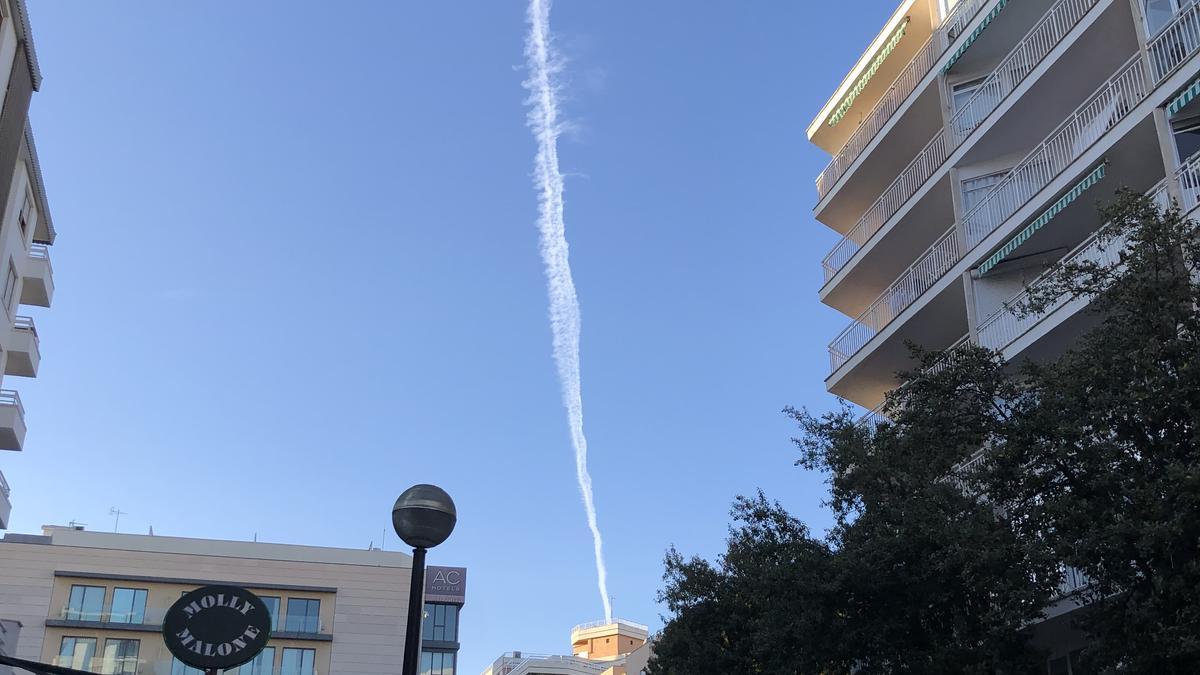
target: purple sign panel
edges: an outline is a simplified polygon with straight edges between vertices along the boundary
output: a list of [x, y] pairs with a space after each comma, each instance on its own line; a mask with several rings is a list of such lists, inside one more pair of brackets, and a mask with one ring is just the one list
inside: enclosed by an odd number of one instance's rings
[[456, 567], [429, 566], [426, 570], [425, 587], [425, 602], [442, 602], [460, 604], [465, 604], [465, 594], [466, 568]]

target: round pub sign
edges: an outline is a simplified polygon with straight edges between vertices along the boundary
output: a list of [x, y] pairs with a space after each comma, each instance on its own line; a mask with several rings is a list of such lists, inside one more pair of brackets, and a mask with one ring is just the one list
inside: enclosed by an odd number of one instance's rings
[[233, 668], [248, 662], [262, 651], [270, 637], [271, 618], [264, 602], [251, 592], [238, 587], [214, 585], [200, 588], [185, 594], [167, 611], [163, 623], [163, 637], [169, 651], [183, 663], [197, 668], [209, 670]]

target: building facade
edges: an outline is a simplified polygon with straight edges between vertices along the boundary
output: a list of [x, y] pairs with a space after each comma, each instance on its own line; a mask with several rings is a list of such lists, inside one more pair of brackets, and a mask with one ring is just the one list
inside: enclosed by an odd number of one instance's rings
[[[267, 647], [255, 660], [235, 670], [241, 675], [355, 675], [398, 672], [402, 661], [412, 557], [395, 552], [90, 532], [71, 527], [45, 527], [43, 536], [8, 534], [0, 542], [0, 607], [6, 618], [23, 626], [13, 656], [92, 672], [119, 675], [201, 675], [169, 655], [160, 634], [165, 611], [184, 593], [206, 584], [225, 584], [244, 587], [262, 598], [272, 613], [272, 635]], [[422, 660], [424, 674], [453, 675], [457, 653], [459, 613], [465, 598], [465, 569], [443, 568], [463, 571], [458, 589], [437, 601], [427, 593]]]
[[571, 632], [572, 654], [568, 656], [510, 652], [501, 656], [488, 668], [483, 671], [483, 675], [640, 675], [649, 657], [649, 627], [622, 619], [612, 619], [582, 624], [574, 627]]
[[[1086, 299], [1062, 300], [1034, 315], [1020, 316], [1009, 310], [1055, 265], [1084, 259], [1115, 266], [1121, 246], [1099, 247], [1096, 203], [1108, 201], [1119, 186], [1150, 195], [1162, 206], [1175, 201], [1187, 213], [1200, 201], [1200, 108], [1200, 3], [1180, 0], [904, 0], [806, 130], [810, 141], [830, 154], [830, 161], [817, 178], [816, 219], [841, 236], [824, 259], [820, 301], [847, 315], [849, 325], [829, 343], [828, 390], [869, 410], [863, 421], [876, 422], [885, 393], [897, 385], [896, 372], [914, 368], [906, 342], [947, 352], [932, 368], [951, 360], [958, 344], [973, 343], [1001, 351], [1007, 360], [1053, 358], [1087, 328]], [[1038, 637], [1054, 652], [1050, 672], [1069, 673], [1073, 637], [1053, 610]], [[1068, 585], [1085, 582], [1079, 574], [1068, 574]]]
[[[54, 243], [55, 233], [48, 206], [34, 139], [28, 120], [28, 111], [32, 93], [40, 87], [41, 79], [24, 0], [0, 0], [0, 95], [4, 96], [0, 108], [0, 305], [4, 306], [0, 314], [0, 450], [23, 450], [26, 432], [25, 410], [17, 390], [10, 388], [5, 376], [36, 377], [40, 360], [39, 338], [35, 321], [21, 307], [49, 307], [55, 289], [48, 247]], [[11, 507], [9, 485], [0, 471], [0, 529], [7, 528]]]

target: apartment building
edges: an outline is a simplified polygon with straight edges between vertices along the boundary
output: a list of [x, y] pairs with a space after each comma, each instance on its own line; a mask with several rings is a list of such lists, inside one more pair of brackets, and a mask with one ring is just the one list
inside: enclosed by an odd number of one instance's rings
[[[183, 594], [198, 587], [218, 583], [244, 587], [261, 597], [271, 611], [272, 635], [267, 647], [251, 662], [235, 670], [240, 675], [361, 675], [399, 672], [402, 661], [412, 559], [408, 555], [396, 552], [91, 532], [74, 527], [45, 527], [42, 535], [7, 534], [0, 542], [0, 613], [22, 628], [12, 656], [91, 672], [119, 675], [203, 675], [173, 658], [162, 641], [161, 626], [166, 610]], [[421, 672], [425, 675], [453, 675], [459, 647], [459, 615], [465, 600], [465, 571], [461, 568], [430, 568], [425, 597]]]
[[[1096, 237], [1103, 227], [1095, 208], [1122, 186], [1150, 195], [1163, 206], [1173, 200], [1190, 213], [1200, 201], [1200, 108], [1200, 3], [1184, 0], [904, 0], [808, 127], [808, 138], [832, 157], [817, 179], [816, 219], [842, 236], [824, 259], [820, 301], [847, 315], [849, 325], [829, 342], [828, 390], [869, 410], [864, 421], [876, 421], [885, 393], [896, 385], [896, 372], [914, 367], [905, 342], [948, 351], [941, 363], [953, 358], [955, 346], [970, 342], [1001, 351], [1007, 359], [1045, 359], [1059, 353], [1087, 327], [1086, 300], [1061, 300], [1035, 316], [1018, 317], [1008, 309], [1053, 266], [1076, 259], [1116, 265], [1121, 247], [1099, 248]], [[1070, 632], [1053, 617], [1040, 629], [1046, 645], [1057, 650], [1050, 672], [1070, 674]], [[1084, 583], [1081, 575], [1069, 574], [1068, 584]]]
[[576, 625], [571, 632], [572, 654], [568, 655], [533, 654], [516, 651], [501, 655], [482, 675], [640, 675], [647, 664], [651, 647], [648, 626], [622, 619], [611, 619]]
[[[0, 407], [0, 450], [23, 450], [26, 432], [25, 413], [19, 393], [3, 380], [5, 376], [33, 377], [37, 375], [40, 359], [38, 332], [33, 317], [25, 313], [22, 307], [49, 307], [54, 289], [49, 249], [56, 237], [48, 206], [34, 139], [28, 120], [28, 109], [32, 95], [40, 86], [41, 79], [24, 0], [0, 0], [0, 94], [3, 98], [0, 110], [0, 280]], [[9, 485], [0, 471], [0, 529], [7, 529], [11, 509]]]

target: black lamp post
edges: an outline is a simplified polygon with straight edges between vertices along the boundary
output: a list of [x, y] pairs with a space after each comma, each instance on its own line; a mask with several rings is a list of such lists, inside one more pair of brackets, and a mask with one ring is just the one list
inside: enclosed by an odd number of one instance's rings
[[420, 650], [426, 551], [446, 540], [454, 529], [457, 518], [454, 502], [446, 492], [437, 486], [426, 484], [418, 484], [403, 492], [394, 504], [392, 515], [393, 525], [398, 536], [413, 548], [413, 561], [402, 671], [402, 675], [416, 675]]

